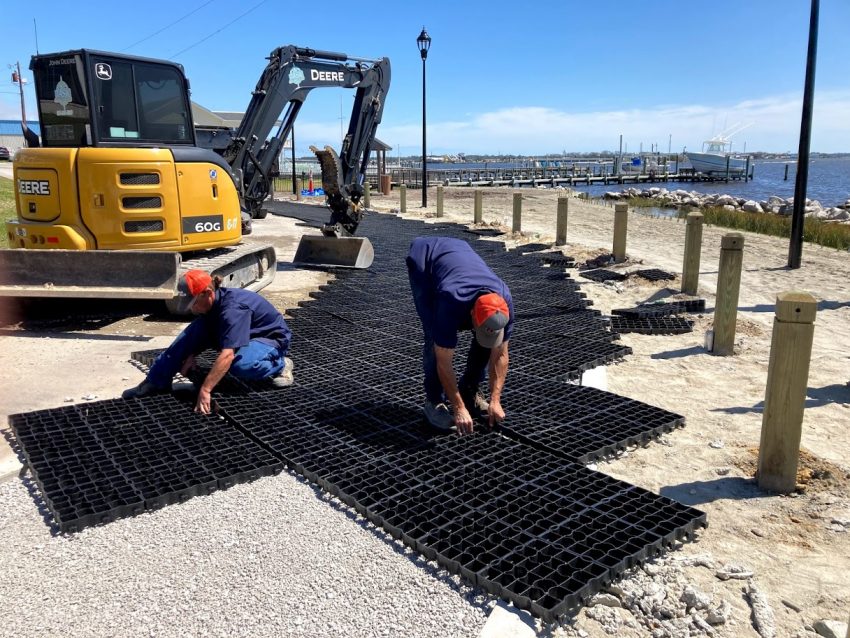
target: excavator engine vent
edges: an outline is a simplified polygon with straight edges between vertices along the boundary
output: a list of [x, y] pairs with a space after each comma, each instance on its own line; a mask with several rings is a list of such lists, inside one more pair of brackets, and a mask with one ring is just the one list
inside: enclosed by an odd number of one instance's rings
[[163, 222], [160, 220], [149, 220], [145, 221], [128, 221], [124, 223], [124, 228], [125, 232], [130, 233], [161, 232], [164, 228]]
[[122, 206], [126, 209], [157, 209], [162, 207], [162, 201], [160, 197], [156, 196], [146, 196], [142, 197], [126, 197], [122, 198]]
[[160, 183], [160, 178], [158, 174], [154, 173], [121, 173], [120, 178], [121, 184], [126, 185], [155, 185]]

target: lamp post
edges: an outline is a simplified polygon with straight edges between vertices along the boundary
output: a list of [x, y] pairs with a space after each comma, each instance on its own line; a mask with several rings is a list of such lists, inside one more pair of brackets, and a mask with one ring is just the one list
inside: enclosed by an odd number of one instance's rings
[[423, 25], [423, 28], [417, 39], [417, 45], [421, 55], [423, 68], [422, 73], [422, 176], [422, 207], [427, 207], [427, 166], [426, 143], [426, 81], [425, 64], [427, 56], [431, 43], [431, 38], [428, 34]]

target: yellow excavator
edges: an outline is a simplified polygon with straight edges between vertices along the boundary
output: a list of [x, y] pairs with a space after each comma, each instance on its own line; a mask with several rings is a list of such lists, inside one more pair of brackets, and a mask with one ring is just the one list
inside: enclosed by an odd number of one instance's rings
[[172, 62], [83, 49], [32, 57], [31, 65], [38, 103], [41, 139], [25, 129], [29, 148], [20, 149], [13, 160], [17, 219], [5, 223], [10, 249], [0, 250], [0, 296], [38, 297], [161, 298], [173, 309], [180, 271], [199, 267], [221, 276], [227, 286], [260, 290], [274, 279], [276, 259], [273, 247], [243, 244], [241, 235], [250, 233], [252, 220], [265, 216], [262, 206], [270, 191], [270, 173], [309, 91], [320, 86], [357, 88], [350, 127], [339, 154], [329, 147], [318, 152], [331, 217], [321, 237], [304, 237], [298, 251], [301, 263], [368, 268], [373, 254], [368, 239], [353, 237], [362, 215], [361, 201], [365, 172], [390, 79], [389, 61], [351, 58], [344, 54], [287, 46], [273, 50], [240, 126], [216, 152], [197, 143], [191, 112], [189, 84], [181, 65]]

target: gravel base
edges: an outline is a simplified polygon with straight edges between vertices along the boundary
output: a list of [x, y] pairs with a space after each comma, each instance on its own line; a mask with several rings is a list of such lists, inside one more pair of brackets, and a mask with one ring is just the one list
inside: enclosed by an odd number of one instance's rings
[[89, 636], [247, 636], [270, 635], [328, 636], [478, 636], [494, 601], [399, 543], [343, 505], [292, 474], [284, 473], [132, 518], [124, 519], [68, 536], [53, 536], [30, 492], [32, 482], [15, 480], [0, 485], [0, 601], [0, 634], [24, 636], [84, 635]]

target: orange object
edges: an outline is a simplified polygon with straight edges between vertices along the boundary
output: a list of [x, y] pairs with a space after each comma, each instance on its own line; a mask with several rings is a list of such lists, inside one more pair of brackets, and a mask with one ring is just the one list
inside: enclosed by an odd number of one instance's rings
[[475, 301], [472, 312], [472, 318], [474, 327], [479, 327], [492, 316], [497, 313], [503, 314], [506, 318], [509, 317], [509, 310], [505, 299], [501, 296], [495, 293], [488, 293], [481, 296]]

